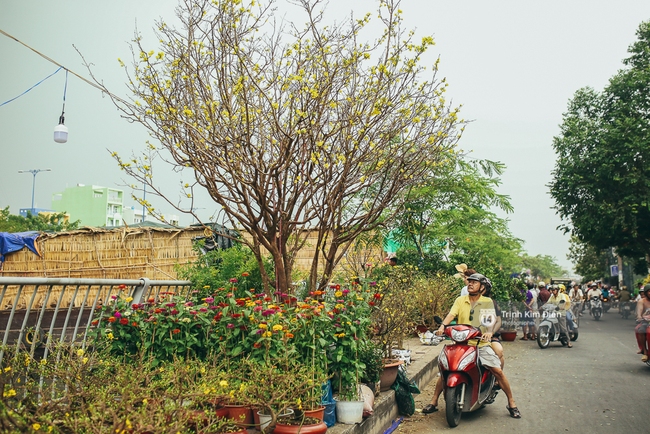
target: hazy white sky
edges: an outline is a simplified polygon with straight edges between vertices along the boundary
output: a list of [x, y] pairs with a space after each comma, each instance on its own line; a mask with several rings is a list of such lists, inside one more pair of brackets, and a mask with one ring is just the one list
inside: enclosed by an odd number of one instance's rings
[[[547, 190], [555, 160], [551, 144], [571, 95], [581, 87], [590, 86], [600, 90], [618, 69], [641, 21], [650, 19], [650, 2], [646, 0], [548, 0], [544, 2], [470, 0], [466, 1], [402, 0], [406, 27], [417, 29], [417, 35], [433, 35], [436, 41], [428, 63], [441, 56], [441, 73], [450, 83], [449, 93], [455, 104], [463, 104], [462, 117], [472, 120], [460, 144], [475, 157], [501, 161], [508, 166], [499, 192], [510, 196], [516, 212], [508, 216], [513, 234], [524, 240], [527, 253], [551, 255], [567, 268], [567, 238], [555, 229], [560, 223]], [[71, 133], [67, 144], [56, 144], [51, 137], [62, 108], [65, 73], [61, 71], [20, 98], [0, 108], [0, 207], [10, 206], [13, 213], [31, 204], [32, 174], [18, 174], [18, 170], [52, 168], [36, 176], [35, 207], [50, 208], [52, 194], [79, 183], [115, 187], [133, 183], [121, 173], [108, 150], [127, 156], [142, 149], [148, 136], [142, 128], [122, 120], [108, 97], [69, 74], [66, 99], [66, 123]], [[88, 77], [76, 48], [93, 64], [95, 73], [117, 95], [126, 96], [124, 73], [116, 58], [130, 59], [129, 43], [137, 23], [145, 38], [145, 45], [156, 50], [157, 43], [149, 31], [158, 17], [173, 20], [176, 0], [103, 1], [0, 0], [0, 28], [70, 69]], [[11, 39], [0, 35], [0, 103], [10, 100], [55, 71], [57, 67]], [[327, 15], [343, 20], [353, 8], [356, 15], [375, 10], [375, 0], [330, 0]], [[159, 169], [156, 175], [174, 198], [179, 176]], [[205, 219], [216, 209], [206, 196], [200, 196], [200, 216]], [[157, 206], [169, 214], [173, 209], [158, 202]], [[181, 224], [191, 223], [191, 218], [181, 216]], [[278, 7], [285, 8], [287, 0], [277, 0]], [[126, 205], [136, 205], [127, 198]]]

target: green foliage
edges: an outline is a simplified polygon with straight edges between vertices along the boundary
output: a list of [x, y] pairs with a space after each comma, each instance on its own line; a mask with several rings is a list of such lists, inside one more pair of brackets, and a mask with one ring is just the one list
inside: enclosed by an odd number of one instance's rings
[[66, 221], [65, 213], [54, 213], [47, 215], [42, 214], [32, 215], [29, 211], [26, 217], [10, 214], [10, 208], [0, 209], [0, 232], [8, 232], [13, 233], [31, 231], [40, 231], [57, 232], [77, 229], [80, 225], [80, 221], [70, 222]]
[[[233, 247], [226, 249], [216, 249], [199, 255], [193, 264], [186, 264], [178, 268], [179, 278], [191, 280], [194, 284], [194, 288], [204, 297], [210, 294], [203, 289], [225, 287], [230, 285], [232, 277], [236, 276], [240, 279], [245, 278], [246, 286], [242, 286], [243, 282], [237, 287], [247, 290], [252, 289], [259, 291], [263, 288], [262, 277], [258, 263], [250, 249], [236, 242]], [[269, 258], [264, 258], [264, 266], [268, 275], [273, 277], [273, 266]], [[197, 244], [196, 249], [200, 250], [201, 244]]]
[[607, 266], [608, 262], [606, 251], [602, 249], [598, 249], [591, 245], [580, 241], [577, 237], [572, 236], [570, 240], [569, 252], [567, 256], [575, 265], [575, 270], [579, 275], [583, 277], [583, 281], [597, 280], [606, 277]]
[[530, 270], [530, 275], [546, 280], [552, 277], [566, 276], [569, 273], [559, 265], [554, 257], [547, 255], [542, 255], [530, 256], [524, 253], [520, 257], [521, 265], [523, 269]]
[[521, 248], [521, 241], [513, 236], [509, 231], [506, 220], [498, 217], [489, 209], [496, 207], [508, 212], [513, 210], [508, 196], [498, 194], [496, 190], [500, 183], [499, 176], [505, 168], [501, 163], [484, 160], [467, 161], [455, 154], [448, 154], [432, 177], [413, 189], [410, 193], [403, 212], [399, 214], [390, 227], [390, 237], [396, 240], [408, 253], [399, 252], [400, 256], [409, 256], [409, 261], [413, 260], [411, 252], [415, 251], [421, 260], [410, 262], [424, 268], [433, 268], [427, 263], [432, 259], [438, 264], [444, 252], [463, 254], [481, 253], [489, 256], [506, 268], [511, 269], [517, 262], [517, 256]]
[[620, 255], [632, 257], [644, 256], [650, 252], [650, 120], [647, 113], [650, 102], [650, 70], [647, 66], [650, 61], [650, 22], [643, 22], [636, 31], [638, 39], [628, 50], [631, 56], [623, 61], [627, 67], [613, 76], [602, 92], [587, 88], [577, 90], [563, 117], [560, 135], [554, 138], [553, 146], [558, 156], [550, 191], [556, 202], [558, 213], [566, 222], [562, 227], [566, 232], [572, 232], [580, 241], [597, 249], [616, 247]]

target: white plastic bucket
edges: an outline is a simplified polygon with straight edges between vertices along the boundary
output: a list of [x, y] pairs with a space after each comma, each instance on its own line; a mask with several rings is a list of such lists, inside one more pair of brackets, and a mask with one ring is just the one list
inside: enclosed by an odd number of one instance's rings
[[362, 422], [363, 416], [364, 401], [336, 401], [336, 408], [337, 422], [345, 424], [354, 424]]

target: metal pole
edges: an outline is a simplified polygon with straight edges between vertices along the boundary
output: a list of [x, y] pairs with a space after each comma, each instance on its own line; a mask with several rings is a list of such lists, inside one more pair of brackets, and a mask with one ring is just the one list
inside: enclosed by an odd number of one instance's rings
[[51, 171], [51, 169], [47, 168], [49, 169], [37, 169], [23, 170], [19, 170], [18, 173], [32, 173], [33, 177], [32, 195], [31, 202], [31, 214], [34, 214], [34, 208], [35, 186], [35, 182], [36, 176], [39, 172], [44, 171]]

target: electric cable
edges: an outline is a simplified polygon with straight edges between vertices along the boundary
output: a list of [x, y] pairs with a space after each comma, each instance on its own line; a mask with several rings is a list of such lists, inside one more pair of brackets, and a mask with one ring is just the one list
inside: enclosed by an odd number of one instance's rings
[[[15, 100], [24, 95], [42, 83], [46, 80], [51, 77], [57, 73], [62, 69], [64, 69], [63, 67], [59, 67], [56, 71], [41, 80], [23, 92], [17, 96], [6, 101], [2, 103], [0, 103], [0, 107], [5, 105]], [[66, 74], [67, 76], [67, 71]]]

